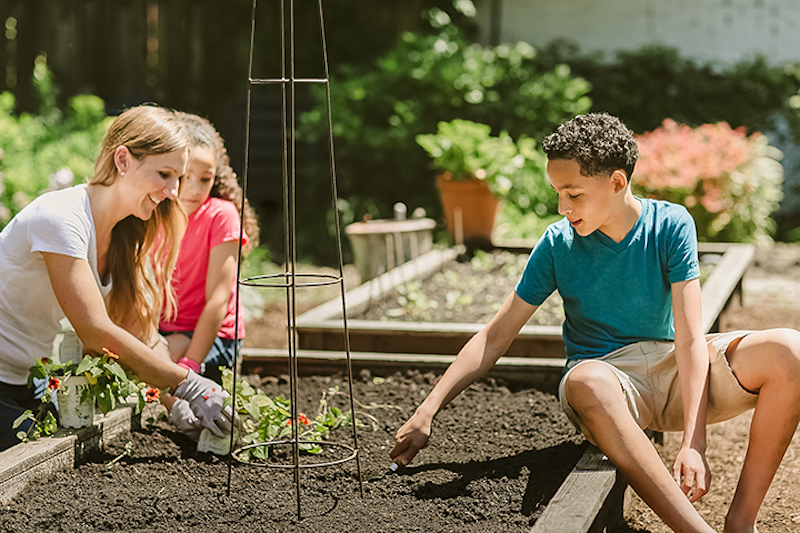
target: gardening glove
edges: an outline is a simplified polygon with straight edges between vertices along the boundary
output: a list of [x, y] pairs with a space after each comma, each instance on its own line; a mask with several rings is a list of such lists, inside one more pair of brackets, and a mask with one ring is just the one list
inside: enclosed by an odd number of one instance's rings
[[192, 410], [204, 427], [208, 428], [210, 432], [219, 437], [223, 437], [225, 432], [231, 432], [232, 411], [230, 406], [223, 407], [223, 402], [229, 395], [220, 385], [207, 378], [200, 376], [189, 369], [186, 379], [178, 385], [174, 392], [174, 395], [188, 402]]
[[198, 441], [203, 426], [199, 419], [195, 415], [187, 401], [180, 399], [176, 399], [169, 413], [168, 421], [176, 427], [180, 431], [185, 434], [194, 441]]

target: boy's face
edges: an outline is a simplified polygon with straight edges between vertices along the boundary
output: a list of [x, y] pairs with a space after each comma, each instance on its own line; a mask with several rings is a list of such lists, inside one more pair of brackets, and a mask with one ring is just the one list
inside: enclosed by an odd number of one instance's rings
[[587, 236], [597, 229], [610, 236], [621, 219], [623, 204], [619, 202], [622, 195], [618, 194], [627, 187], [627, 179], [623, 171], [616, 171], [609, 177], [584, 176], [580, 172], [580, 166], [575, 160], [550, 160], [546, 166], [551, 185], [558, 195], [558, 212], [569, 220], [574, 230], [581, 236]]

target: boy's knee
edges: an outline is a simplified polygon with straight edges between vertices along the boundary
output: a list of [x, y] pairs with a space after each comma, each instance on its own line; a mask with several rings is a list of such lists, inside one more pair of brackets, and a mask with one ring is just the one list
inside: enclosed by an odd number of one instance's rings
[[800, 369], [800, 332], [796, 330], [787, 328], [776, 328], [765, 332], [769, 337], [766, 343], [768, 350], [773, 356], [777, 358], [777, 362], [783, 365], [787, 365], [786, 370], [791, 371], [796, 364]]
[[619, 381], [612, 371], [604, 365], [596, 362], [585, 362], [572, 369], [566, 378], [564, 386], [564, 393], [568, 402], [576, 411], [581, 412], [588, 406], [595, 405], [611, 391], [620, 390], [620, 385]]

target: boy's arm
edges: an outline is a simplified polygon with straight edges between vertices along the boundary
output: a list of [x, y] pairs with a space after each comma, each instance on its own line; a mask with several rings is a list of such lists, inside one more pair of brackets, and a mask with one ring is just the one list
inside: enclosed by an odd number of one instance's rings
[[505, 301], [501, 308], [488, 324], [471, 338], [464, 346], [431, 392], [411, 417], [398, 431], [395, 437], [396, 444], [389, 454], [396, 464], [409, 465], [416, 454], [427, 445], [434, 416], [465, 388], [486, 373], [506, 351], [522, 327], [538, 307], [528, 304], [513, 291]]
[[675, 351], [683, 404], [684, 424], [683, 441], [673, 467], [673, 477], [687, 496], [695, 486], [689, 501], [696, 502], [709, 490], [711, 475], [705, 459], [706, 441], [706, 418], [708, 391], [709, 354], [702, 326], [702, 309], [700, 284], [698, 278], [672, 284], [673, 311], [675, 324]]

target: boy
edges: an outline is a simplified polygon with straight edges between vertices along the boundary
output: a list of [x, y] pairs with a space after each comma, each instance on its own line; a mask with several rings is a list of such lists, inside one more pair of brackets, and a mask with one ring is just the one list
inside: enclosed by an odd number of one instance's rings
[[[538, 306], [557, 288], [564, 301], [566, 319], [563, 329], [568, 364], [559, 388], [559, 401], [570, 420], [617, 465], [630, 485], [673, 530], [680, 532], [712, 532], [691, 504], [708, 492], [711, 476], [705, 460], [705, 424], [725, 420], [755, 407], [749, 445], [738, 486], [725, 520], [725, 533], [755, 532], [756, 514], [800, 419], [800, 334], [792, 329], [703, 335], [695, 225], [683, 206], [633, 196], [629, 183], [639, 153], [634, 136], [618, 119], [606, 114], [587, 114], [572, 118], [544, 140], [543, 148], [548, 157], [547, 173], [559, 200], [560, 221], [550, 226], [536, 245], [516, 288], [487, 326], [474, 336], [464, 347], [414, 415], [398, 430], [390, 455], [397, 464], [408, 465], [419, 450], [427, 445], [433, 417], [467, 386], [491, 369]], [[670, 475], [643, 430], [647, 428], [662, 431], [683, 431], [683, 440]]]

